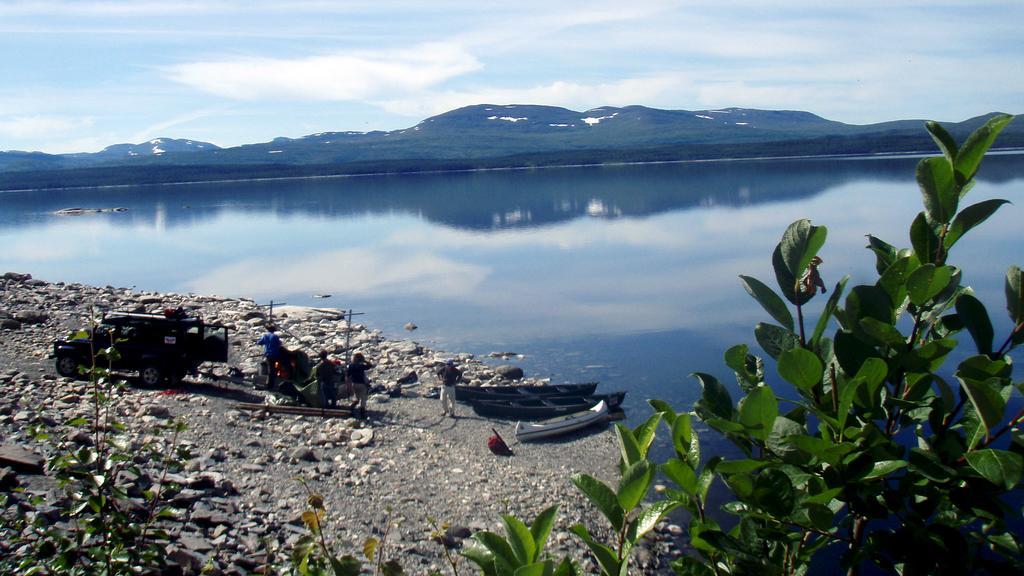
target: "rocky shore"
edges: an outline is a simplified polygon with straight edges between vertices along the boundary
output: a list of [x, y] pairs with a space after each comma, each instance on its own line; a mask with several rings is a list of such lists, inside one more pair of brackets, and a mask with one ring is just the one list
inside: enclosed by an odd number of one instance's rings
[[[296, 477], [324, 496], [327, 513], [325, 532], [336, 553], [361, 556], [364, 539], [387, 532], [387, 553], [410, 574], [449, 573], [441, 546], [430, 533], [445, 524], [448, 543], [458, 548], [476, 530], [503, 532], [501, 516], [509, 513], [529, 522], [548, 505], [561, 504], [548, 549], [557, 557], [567, 554], [579, 560], [586, 574], [598, 571], [587, 550], [567, 529], [578, 522], [605, 540], [608, 524], [571, 482], [570, 475], [584, 471], [614, 486], [617, 482], [618, 448], [610, 426], [542, 443], [513, 444], [513, 457], [491, 455], [485, 442], [494, 427], [512, 444], [512, 422], [479, 418], [466, 405], [457, 405], [458, 419], [444, 418], [438, 400], [429, 397], [436, 387], [432, 369], [446, 357], [456, 357], [472, 384], [502, 383], [509, 372], [470, 355], [429, 349], [412, 340], [388, 340], [377, 330], [348, 322], [333, 309], [290, 308], [275, 311], [274, 322], [283, 329], [286, 346], [314, 352], [325, 349], [342, 357], [348, 351], [359, 351], [378, 366], [370, 374], [374, 384], [392, 386], [415, 375], [420, 384], [402, 387], [403, 396], [372, 395], [366, 420], [266, 414], [235, 409], [236, 402], [265, 402], [265, 391], [214, 379], [191, 380], [173, 389], [123, 388], [112, 403], [132, 442], [141, 442], [155, 424], [176, 419], [187, 425], [178, 442], [189, 450], [184, 469], [163, 477], [154, 465], [138, 478], [122, 479], [138, 492], [163, 482], [174, 519], [168, 527], [175, 539], [166, 551], [183, 573], [196, 573], [205, 566], [224, 574], [264, 573], [266, 567], [285, 564], [291, 547], [306, 531], [300, 517], [306, 506], [307, 491]], [[262, 352], [255, 343], [267, 322], [266, 311], [251, 300], [136, 291], [120, 288], [44, 282], [26, 274], [6, 273], [0, 281], [0, 445], [45, 459], [52, 448], [29, 437], [30, 427], [41, 426], [53, 437], [87, 445], [91, 438], [66, 422], [91, 411], [89, 383], [57, 376], [51, 356], [53, 342], [108, 310], [151, 311], [179, 308], [230, 328], [230, 362], [203, 367], [220, 376], [234, 368], [246, 374], [256, 373]], [[0, 467], [0, 489], [12, 495], [4, 515], [26, 514], [25, 499], [35, 495], [55, 504], [63, 495], [46, 472], [33, 474]], [[671, 547], [664, 541], [679, 528], [666, 523], [634, 553], [637, 573], [665, 573]], [[32, 510], [54, 524], [64, 520], [56, 507]], [[476, 573], [467, 560], [462, 560], [459, 573]], [[0, 543], [0, 554], [16, 553]], [[14, 485], [25, 489], [25, 493], [9, 492]]]

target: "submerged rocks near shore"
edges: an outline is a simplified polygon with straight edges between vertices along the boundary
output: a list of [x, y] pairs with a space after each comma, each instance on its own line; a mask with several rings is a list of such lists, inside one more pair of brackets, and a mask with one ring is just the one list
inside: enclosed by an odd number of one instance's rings
[[[175, 519], [168, 527], [175, 540], [166, 553], [186, 573], [196, 573], [209, 563], [217, 573], [248, 574], [269, 563], [285, 564], [290, 548], [306, 530], [299, 517], [306, 508], [306, 489], [294, 478], [301, 477], [326, 500], [325, 532], [336, 553], [361, 556], [363, 541], [388, 527], [387, 552], [411, 575], [447, 570], [441, 546], [431, 537], [432, 523], [450, 525], [445, 537], [456, 546], [478, 529], [504, 533], [500, 516], [510, 513], [529, 523], [544, 507], [562, 503], [548, 548], [557, 558], [567, 554], [579, 560], [586, 573], [596, 573], [596, 565], [569, 527], [580, 522], [605, 539], [608, 524], [569, 480], [572, 474], [583, 471], [616, 486], [618, 450], [613, 432], [599, 429], [540, 444], [513, 444], [514, 457], [493, 456], [485, 444], [493, 426], [511, 443], [513, 423], [479, 418], [465, 405], [457, 405], [458, 419], [444, 418], [437, 400], [424, 397], [436, 387], [433, 368], [446, 357], [457, 357], [468, 381], [477, 385], [506, 382], [503, 378], [523, 376], [515, 366], [494, 367], [467, 354], [431, 350], [412, 340], [391, 340], [362, 324], [350, 324], [334, 309], [282, 307], [273, 315], [287, 347], [343, 355], [349, 350], [361, 352], [377, 366], [370, 374], [374, 384], [420, 383], [403, 389], [403, 397], [372, 396], [367, 420], [333, 419], [236, 411], [235, 402], [264, 402], [263, 390], [200, 379], [176, 389], [150, 390], [128, 387], [116, 393], [112, 404], [133, 445], [144, 441], [155, 424], [177, 419], [188, 425], [178, 442], [190, 451], [184, 469], [162, 479]], [[108, 310], [153, 311], [178, 307], [230, 328], [230, 362], [205, 367], [222, 376], [234, 367], [249, 375], [257, 371], [262, 351], [255, 343], [267, 323], [266, 310], [250, 300], [179, 294], [160, 294], [119, 288], [43, 282], [26, 274], [6, 273], [0, 281], [0, 444], [28, 449], [43, 457], [50, 448], [29, 438], [29, 427], [40, 425], [53, 437], [84, 445], [93, 439], [65, 422], [91, 413], [90, 384], [57, 376], [50, 355], [53, 342]], [[49, 476], [20, 473], [0, 464], [0, 491], [19, 485], [26, 489], [2, 514], [14, 514], [20, 498], [39, 496], [54, 504], [63, 497]], [[656, 536], [641, 544], [635, 573], [662, 573], [670, 557], [668, 544]], [[144, 463], [141, 477], [119, 478], [134, 494], [162, 482], [155, 464]], [[47, 523], [63, 522], [57, 508], [45, 507]], [[672, 533], [678, 528], [662, 524], [660, 534]]]

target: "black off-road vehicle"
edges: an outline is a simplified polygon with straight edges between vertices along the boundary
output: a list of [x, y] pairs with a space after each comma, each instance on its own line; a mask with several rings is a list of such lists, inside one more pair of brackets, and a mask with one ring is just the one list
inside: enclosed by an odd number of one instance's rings
[[[146, 386], [156, 386], [168, 380], [175, 384], [186, 374], [194, 374], [203, 362], [226, 362], [228, 358], [228, 327], [205, 323], [201, 318], [188, 316], [179, 310], [169, 310], [162, 314], [113, 312], [106, 315], [95, 328], [77, 332], [67, 340], [53, 342], [57, 372], [64, 377], [81, 377], [80, 366], [89, 367], [93, 365], [92, 358], [102, 350], [112, 346], [117, 350], [117, 358], [111, 366], [115, 371], [137, 371], [141, 383]], [[108, 359], [102, 356], [96, 358], [96, 366], [108, 367]]]

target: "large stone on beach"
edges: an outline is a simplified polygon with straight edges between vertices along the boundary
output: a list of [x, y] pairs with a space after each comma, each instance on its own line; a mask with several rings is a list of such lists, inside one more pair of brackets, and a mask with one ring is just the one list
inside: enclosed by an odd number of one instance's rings
[[45, 312], [40, 310], [23, 310], [14, 313], [14, 320], [15, 320], [23, 324], [40, 324], [44, 323], [49, 319], [49, 315]]
[[494, 368], [495, 373], [505, 380], [518, 380], [524, 378], [524, 373], [521, 367], [509, 365], [501, 365]]
[[0, 447], [0, 466], [7, 466], [18, 472], [33, 474], [42, 474], [45, 461], [43, 457], [19, 445], [5, 445]]

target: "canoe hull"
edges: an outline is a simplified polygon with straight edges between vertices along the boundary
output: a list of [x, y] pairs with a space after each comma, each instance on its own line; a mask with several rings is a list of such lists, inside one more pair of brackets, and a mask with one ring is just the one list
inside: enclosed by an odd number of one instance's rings
[[562, 384], [542, 386], [511, 385], [505, 386], [477, 386], [455, 385], [455, 400], [460, 401], [468, 401], [476, 399], [497, 400], [526, 396], [584, 396], [593, 394], [598, 384], [597, 382], [577, 384]]
[[472, 409], [480, 416], [511, 419], [533, 420], [557, 417], [589, 410], [600, 402], [604, 402], [606, 406], [613, 409], [618, 407], [622, 402], [625, 395], [625, 391], [621, 391], [606, 395], [559, 397], [536, 397], [507, 400], [475, 400], [470, 402]]
[[517, 422], [515, 429], [516, 438], [521, 442], [533, 441], [563, 435], [598, 423], [607, 421], [608, 415], [608, 408], [606, 402], [602, 401], [585, 411], [568, 414], [560, 417], [534, 422]]

